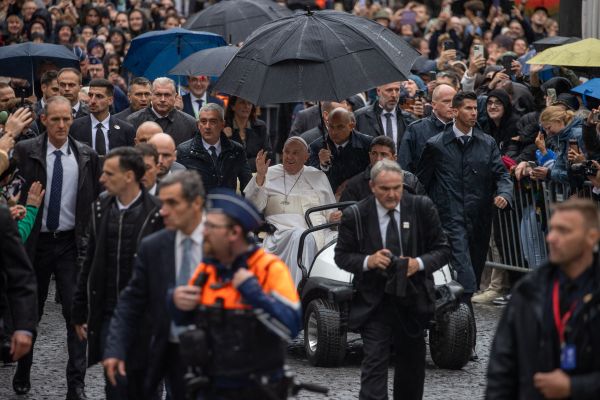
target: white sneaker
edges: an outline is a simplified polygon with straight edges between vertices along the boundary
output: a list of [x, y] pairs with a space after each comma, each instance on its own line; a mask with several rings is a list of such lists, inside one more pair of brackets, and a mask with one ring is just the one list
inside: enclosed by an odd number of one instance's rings
[[472, 303], [484, 304], [491, 303], [495, 299], [502, 296], [502, 293], [495, 290], [490, 289], [486, 289], [486, 290], [472, 297], [471, 300]]

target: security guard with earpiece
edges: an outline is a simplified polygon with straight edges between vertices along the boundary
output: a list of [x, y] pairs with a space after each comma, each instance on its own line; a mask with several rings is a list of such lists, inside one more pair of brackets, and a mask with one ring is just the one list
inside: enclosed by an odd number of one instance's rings
[[263, 219], [253, 205], [230, 190], [218, 189], [208, 195], [206, 205], [207, 211], [204, 222], [204, 260], [197, 268], [188, 285], [177, 287], [171, 296], [175, 321], [179, 321], [179, 325], [190, 327], [179, 336], [183, 358], [187, 365], [186, 379], [189, 398], [215, 399], [287, 399], [289, 381], [283, 369], [287, 341], [296, 336], [301, 328], [300, 301], [287, 267], [278, 257], [267, 253], [255, 244], [250, 233], [262, 225]]

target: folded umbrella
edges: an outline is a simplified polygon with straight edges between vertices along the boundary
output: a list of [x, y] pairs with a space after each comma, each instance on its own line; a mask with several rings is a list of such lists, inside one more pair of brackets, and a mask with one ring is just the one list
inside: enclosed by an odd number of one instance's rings
[[527, 62], [527, 64], [539, 64], [574, 67], [600, 67], [600, 39], [589, 38], [572, 43], [550, 48], [541, 52]]
[[186, 58], [169, 71], [169, 74], [183, 76], [194, 76], [203, 75], [216, 77], [221, 75], [226, 66], [240, 49], [234, 46], [222, 46], [218, 47], [202, 50], [195, 53]]
[[72, 67], [79, 70], [79, 60], [73, 51], [62, 45], [34, 43], [30, 42], [20, 44], [16, 44], [0, 47], [0, 76], [19, 78], [28, 80], [32, 84], [33, 84], [41, 66], [49, 65], [54, 67], [51, 69], [59, 69], [67, 67]]
[[184, 27], [191, 30], [212, 32], [220, 35], [232, 43], [235, 44], [242, 42], [256, 29], [265, 23], [292, 15], [294, 13], [287, 8], [271, 0], [223, 0], [195, 14], [189, 18]]
[[122, 65], [135, 75], [145, 77], [150, 80], [163, 76], [167, 76], [170, 70], [183, 59], [200, 50], [227, 45], [222, 37], [213, 33], [205, 32], [195, 32], [180, 28], [148, 32], [139, 36], [132, 40], [131, 45]]
[[308, 11], [265, 24], [252, 34], [229, 63], [214, 87], [216, 91], [241, 97], [257, 105], [286, 102], [298, 102], [310, 100], [343, 100], [355, 94], [386, 83], [407, 79], [414, 61], [420, 54], [398, 35], [373, 21], [347, 13], [335, 11]]

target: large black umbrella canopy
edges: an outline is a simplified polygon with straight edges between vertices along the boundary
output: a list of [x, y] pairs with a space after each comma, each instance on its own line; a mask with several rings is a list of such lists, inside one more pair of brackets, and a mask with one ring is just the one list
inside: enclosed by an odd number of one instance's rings
[[212, 76], [220, 76], [227, 65], [239, 50], [239, 48], [234, 46], [222, 46], [220, 47], [212, 48], [199, 51], [187, 57], [169, 71], [169, 74], [184, 76], [197, 76], [201, 75]]
[[343, 100], [355, 94], [389, 82], [406, 80], [419, 53], [398, 35], [374, 21], [343, 12], [333, 11], [309, 11], [275, 21], [264, 25], [251, 35], [228, 65], [215, 86], [216, 91], [241, 97], [258, 105], [286, 102], [297, 102], [309, 100]]
[[292, 15], [292, 11], [272, 0], [223, 0], [190, 17], [183, 27], [191, 30], [212, 32], [222, 36], [226, 40], [234, 44], [244, 41], [255, 29], [268, 22]]
[[78, 59], [73, 52], [73, 51], [62, 45], [48, 44], [42, 44], [27, 42], [27, 43], [8, 45], [10, 46], [0, 47], [0, 76], [12, 77], [25, 79], [33, 84], [38, 72], [38, 68], [43, 64], [52, 64], [58, 69], [66, 67], [80, 68]]

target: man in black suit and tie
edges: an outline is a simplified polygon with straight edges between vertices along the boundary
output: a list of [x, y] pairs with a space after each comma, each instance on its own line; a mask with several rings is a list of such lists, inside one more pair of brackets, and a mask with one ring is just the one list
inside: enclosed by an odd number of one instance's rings
[[63, 68], [58, 73], [57, 78], [60, 96], [67, 98], [71, 102], [72, 115], [74, 119], [80, 118], [89, 114], [89, 110], [86, 105], [79, 101], [79, 94], [82, 84], [82, 77], [81, 72], [74, 68]]
[[371, 188], [373, 195], [346, 209], [343, 214], [335, 254], [335, 261], [338, 266], [354, 274], [354, 283], [356, 290], [350, 309], [349, 329], [359, 329], [363, 342], [364, 356], [361, 367], [361, 381], [360, 400], [388, 399], [387, 378], [391, 344], [394, 344], [395, 354], [394, 397], [410, 400], [422, 399], [425, 374], [425, 347], [424, 330], [434, 311], [435, 292], [432, 273], [448, 262], [450, 255], [450, 249], [434, 205], [428, 198], [403, 192], [403, 172], [396, 161], [384, 159], [375, 164], [371, 171]]
[[[91, 205], [99, 193], [99, 182], [100, 168], [97, 154], [89, 147], [69, 137], [68, 132], [73, 119], [70, 101], [62, 96], [56, 96], [48, 99], [42, 119], [47, 129], [46, 134], [20, 142], [15, 146], [14, 154], [20, 173], [26, 181], [21, 193], [28, 193], [30, 184], [37, 181], [44, 183], [45, 191], [44, 203], [38, 214], [26, 246], [35, 270], [37, 280], [39, 317], [42, 317], [52, 273], [56, 278], [56, 286], [61, 298], [62, 312], [67, 327], [67, 347], [69, 357], [67, 367], [67, 400], [85, 399], [84, 384], [86, 365], [85, 342], [78, 341], [71, 319], [71, 308], [79, 267], [79, 261], [83, 259], [87, 245], [86, 229], [91, 215]], [[13, 381], [13, 389], [19, 394], [26, 394], [30, 388], [30, 371], [33, 359], [33, 350], [20, 360]], [[26, 204], [27, 196], [22, 196], [21, 202]]]
[[208, 92], [210, 82], [208, 76], [188, 76], [188, 81], [189, 93], [183, 96], [182, 95], [183, 107], [183, 111], [191, 116], [196, 120], [197, 120], [200, 108], [204, 105], [211, 103], [217, 104], [224, 108], [223, 101], [220, 99], [211, 95]]
[[54, 70], [50, 70], [43, 73], [40, 79], [40, 86], [42, 94], [42, 98], [37, 102], [35, 104], [33, 108], [34, 113], [39, 117], [43, 111], [46, 102], [50, 97], [55, 96], [60, 94], [57, 78], [57, 72]]
[[350, 112], [346, 109], [341, 107], [333, 110], [328, 117], [328, 135], [325, 142], [322, 137], [316, 140], [310, 144], [310, 156], [308, 164], [324, 172], [327, 176], [334, 192], [338, 199], [347, 180], [365, 169], [369, 164], [369, 150], [372, 137], [354, 130], [354, 121]]
[[202, 219], [205, 191], [200, 177], [195, 171], [178, 171], [166, 176], [162, 181], [159, 188], [159, 197], [162, 203], [160, 213], [166, 228], [143, 239], [139, 247], [134, 264], [133, 276], [126, 288], [122, 291], [110, 325], [103, 362], [108, 379], [115, 385], [117, 374], [123, 375], [131, 346], [138, 346], [147, 340], [137, 340], [138, 327], [144, 324], [146, 334], [152, 344], [152, 348], [142, 349], [152, 353], [147, 362], [145, 389], [147, 399], [155, 393], [160, 381], [165, 379], [168, 394], [172, 400], [183, 400], [185, 396], [183, 377], [185, 372], [180, 355], [178, 336], [180, 332], [171, 319], [167, 306], [167, 292], [177, 286], [187, 285], [195, 265], [202, 261], [203, 229]]
[[134, 146], [135, 133], [133, 126], [126, 122], [118, 120], [113, 116], [110, 115], [109, 109], [113, 102], [113, 86], [107, 79], [93, 79], [89, 85], [89, 106], [90, 114], [74, 121], [70, 128], [69, 135], [75, 139], [93, 148], [100, 156], [104, 156], [112, 149], [123, 146]]
[[398, 149], [405, 131], [408, 125], [417, 119], [411, 114], [402, 110], [399, 106], [401, 82], [394, 82], [377, 87], [378, 101], [371, 105], [362, 108], [356, 111], [356, 126], [359, 131], [365, 134], [376, 137], [376, 136], [385, 135], [393, 139]]

